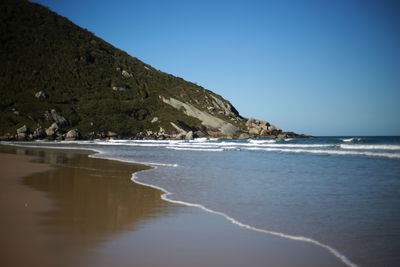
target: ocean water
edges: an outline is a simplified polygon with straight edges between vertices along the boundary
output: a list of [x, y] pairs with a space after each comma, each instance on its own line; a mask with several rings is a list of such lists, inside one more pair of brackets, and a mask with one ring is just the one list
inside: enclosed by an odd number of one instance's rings
[[156, 168], [133, 174], [132, 181], [164, 190], [164, 200], [186, 205], [197, 206], [207, 212], [215, 213], [222, 216], [239, 227], [244, 227], [262, 234], [271, 234], [294, 240], [293, 242], [309, 242], [325, 248], [348, 265], [371, 266], [397, 266], [400, 262], [400, 137], [318, 137], [309, 139], [277, 139], [237, 140], [219, 139], [171, 140], [158, 141], [150, 140], [105, 140], [65, 142], [47, 142], [13, 143], [15, 145], [89, 149], [100, 152], [91, 156], [152, 165]]

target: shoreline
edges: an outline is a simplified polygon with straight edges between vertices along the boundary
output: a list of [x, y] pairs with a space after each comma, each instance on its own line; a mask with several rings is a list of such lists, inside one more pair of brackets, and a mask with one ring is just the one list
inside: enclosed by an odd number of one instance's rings
[[[237, 228], [237, 226], [240, 226], [239, 229], [232, 229], [229, 231], [234, 231], [236, 236], [238, 233], [235, 232], [240, 232], [240, 235], [245, 233], [242, 232], [249, 232], [246, 230], [253, 230], [254, 233], [250, 234], [250, 233], [246, 234], [252, 236], [254, 234], [258, 234], [255, 232], [261, 232], [260, 229], [251, 229], [251, 226], [245, 225], [235, 221], [235, 220], [224, 214], [210, 210], [204, 207], [200, 207], [200, 206], [195, 204], [185, 203], [178, 201], [171, 200], [165, 197], [166, 196], [162, 194], [162, 192], [166, 193], [166, 191], [161, 188], [156, 188], [155, 186], [149, 185], [139, 182], [134, 179], [135, 175], [135, 173], [131, 175], [131, 179], [135, 182], [133, 183], [129, 180], [130, 183], [135, 184], [138, 186], [146, 187], [149, 190], [157, 191], [158, 199], [159, 202], [163, 202], [165, 207], [165, 203], [169, 203], [167, 205], [170, 210], [171, 206], [175, 206], [177, 204], [181, 204], [176, 206], [185, 205], [184, 207], [173, 207], [172, 209], [179, 209], [177, 210], [185, 209], [183, 210], [191, 209], [190, 213], [193, 213], [202, 218], [207, 217], [207, 220], [211, 220], [212, 221], [216, 220], [218, 221], [223, 220], [223, 222], [218, 222], [224, 224], [229, 224], [230, 226], [226, 226], [224, 227], [231, 228]], [[111, 162], [117, 162], [116, 160], [106, 159], [101, 159], [94, 157], [88, 157], [88, 153], [90, 155], [87, 151], [83, 153], [86, 158], [91, 158], [95, 160], [100, 160]], [[268, 235], [263, 235], [266, 237], [256, 237], [258, 238], [253, 237], [253, 238], [258, 239], [267, 239], [267, 240], [269, 244], [271, 240], [268, 241], [268, 239], [273, 239], [273, 240], [277, 237], [268, 237]], [[308, 245], [308, 244], [290, 244], [290, 246], [289, 247], [293, 245], [295, 247], [308, 247], [307, 250], [310, 249]], [[331, 261], [333, 259], [329, 260], [328, 259], [328, 263], [332, 263], [332, 266], [341, 265], [339, 264], [335, 264], [335, 260]], [[219, 219], [213, 218], [215, 213], [216, 214], [221, 216], [224, 218], [217, 218]], [[31, 149], [31, 151], [33, 150], [42, 151], [46, 149], [44, 148], [38, 148], [36, 149]], [[80, 152], [75, 150], [70, 150], [69, 152], [73, 151], [72, 154], [75, 154]], [[314, 251], [312, 254], [314, 254], [315, 250], [320, 250], [321, 248], [316, 249], [315, 247], [315, 249], [311, 249], [310, 251]], [[202, 214], [204, 210], [209, 212], [206, 214]], [[194, 232], [199, 231], [199, 229], [192, 229]], [[261, 267], [263, 265], [260, 263], [264, 261], [258, 261], [258, 264], [259, 262]], [[195, 207], [197, 211], [193, 211], [191, 210]], [[174, 213], [172, 214], [174, 214], [178, 217], [180, 216], [178, 211], [178, 215]], [[199, 227], [199, 225], [196, 225], [198, 226], [193, 225], [194, 228]], [[293, 241], [285, 240], [286, 242], [283, 243], [291, 242]], [[130, 165], [132, 163], [121, 163]], [[250, 252], [247, 251], [242, 253], [245, 254]], [[180, 265], [178, 264], [180, 263], [175, 263], [179, 266], [183, 266], [185, 265]], [[272, 235], [270, 234], [274, 234], [269, 232], [266, 234]], [[293, 242], [296, 243], [305, 243], [303, 242]], [[329, 254], [333, 257], [335, 257], [328, 252], [327, 253]], [[260, 259], [260, 255], [258, 255], [258, 260]], [[276, 259], [276, 258], [273, 260], [283, 260], [281, 259]], [[63, 152], [57, 151], [57, 153], [61, 153]], [[281, 247], [279, 248], [282, 249], [281, 245], [277, 247]], [[22, 149], [24, 148], [22, 147], [17, 147]], [[288, 245], [289, 244], [284, 245], [287, 247]], [[195, 247], [199, 245], [193, 245]], [[155, 266], [159, 266], [156, 263]], [[327, 258], [330, 259], [329, 255]], [[204, 231], [204, 229], [200, 230]], [[315, 244], [312, 245], [315, 246]], [[201, 248], [204, 249], [204, 247]], [[315, 258], [318, 259], [318, 257]], [[61, 149], [56, 149], [59, 150]], [[158, 189], [156, 190], [153, 189]], [[165, 201], [162, 200], [167, 200]], [[195, 224], [198, 222], [194, 223]], [[280, 236], [283, 237], [285, 236]], [[278, 240], [280, 239], [279, 237]], [[204, 244], [204, 239], [203, 242]], [[327, 256], [326, 254], [325, 257]], [[326, 263], [325, 261], [324, 264]]]

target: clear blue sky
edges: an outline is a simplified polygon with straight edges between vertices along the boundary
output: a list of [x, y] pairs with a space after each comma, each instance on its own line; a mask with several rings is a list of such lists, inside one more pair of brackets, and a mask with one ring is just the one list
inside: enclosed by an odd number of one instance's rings
[[80, 26], [86, 28], [110, 43], [158, 69], [196, 83], [221, 95], [232, 103], [243, 116], [263, 119], [279, 126], [284, 130], [317, 135], [400, 135], [400, 1], [378, 0], [374, 1], [338, 0], [293, 1], [277, 0], [252, 1], [184, 0], [180, 1], [128, 0], [101, 1], [97, 0], [35, 0], [69, 19]]

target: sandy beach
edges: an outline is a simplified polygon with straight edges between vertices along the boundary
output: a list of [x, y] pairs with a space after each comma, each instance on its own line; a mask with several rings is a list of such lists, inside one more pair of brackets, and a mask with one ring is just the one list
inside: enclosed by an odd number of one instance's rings
[[308, 243], [294, 241], [258, 233], [241, 228], [230, 223], [222, 217], [207, 213], [199, 209], [169, 203], [160, 199], [160, 191], [134, 183], [130, 179], [133, 172], [149, 167], [144, 166], [88, 157], [89, 152], [82, 151], [16, 148], [1, 146], [0, 212], [3, 214], [0, 227], [1, 240], [0, 247], [2, 255], [0, 265], [6, 266], [193, 266], [342, 266], [342, 262], [324, 249]]

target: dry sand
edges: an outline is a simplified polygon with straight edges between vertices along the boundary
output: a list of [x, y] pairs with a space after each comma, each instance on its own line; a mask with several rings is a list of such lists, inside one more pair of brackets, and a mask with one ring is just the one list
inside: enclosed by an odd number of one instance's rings
[[0, 154], [0, 211], [2, 215], [0, 222], [0, 231], [1, 266], [178, 266], [342, 266], [341, 262], [326, 250], [307, 243], [297, 242], [250, 231], [231, 224], [223, 218], [194, 208], [172, 204], [161, 200], [160, 191], [133, 183], [130, 179], [132, 172], [146, 168], [144, 166], [88, 157], [88, 152], [57, 150], [13, 148], [2, 146], [1, 151], [15, 154]]

